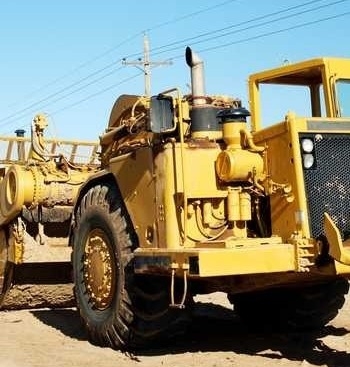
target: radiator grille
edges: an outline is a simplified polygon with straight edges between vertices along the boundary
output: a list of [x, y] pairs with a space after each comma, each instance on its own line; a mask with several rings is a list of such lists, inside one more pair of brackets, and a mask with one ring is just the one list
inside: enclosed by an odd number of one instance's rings
[[349, 236], [350, 230], [350, 136], [345, 134], [304, 134], [299, 137], [314, 137], [315, 145], [316, 164], [314, 169], [304, 170], [305, 188], [309, 211], [312, 238], [316, 238], [323, 234], [323, 213], [327, 212], [338, 227], [341, 232], [343, 238]]

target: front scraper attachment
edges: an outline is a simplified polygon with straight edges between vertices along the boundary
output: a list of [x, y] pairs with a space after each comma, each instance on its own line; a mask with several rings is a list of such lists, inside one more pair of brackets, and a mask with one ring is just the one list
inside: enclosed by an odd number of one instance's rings
[[73, 206], [81, 186], [100, 166], [97, 150], [99, 146], [97, 142], [90, 142], [44, 139], [43, 133], [48, 124], [44, 115], [37, 115], [33, 120], [30, 139], [24, 136], [24, 130], [16, 130], [16, 137], [0, 137], [0, 308], [64, 307], [72, 304], [73, 299], [70, 256], [71, 251], [68, 242]]
[[327, 240], [329, 245], [329, 249], [328, 253], [332, 258], [342, 264], [346, 265], [350, 265], [350, 239], [343, 241], [342, 240], [340, 232], [338, 228], [328, 213], [324, 213], [324, 228]]

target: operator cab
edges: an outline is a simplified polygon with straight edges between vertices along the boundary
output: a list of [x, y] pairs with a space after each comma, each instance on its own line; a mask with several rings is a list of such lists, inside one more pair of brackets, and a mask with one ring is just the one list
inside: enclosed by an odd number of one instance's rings
[[267, 126], [267, 121], [274, 122], [274, 123], [291, 110], [300, 116], [315, 117], [350, 117], [350, 60], [335, 58], [317, 58], [293, 64], [286, 64], [280, 67], [251, 75], [249, 81], [250, 106], [252, 126], [255, 131]]

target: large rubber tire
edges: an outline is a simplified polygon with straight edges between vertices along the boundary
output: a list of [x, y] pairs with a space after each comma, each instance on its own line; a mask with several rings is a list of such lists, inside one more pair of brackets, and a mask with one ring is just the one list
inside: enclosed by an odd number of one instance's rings
[[152, 277], [140, 277], [135, 275], [133, 269], [133, 252], [136, 246], [136, 237], [117, 191], [113, 185], [104, 184], [93, 187], [84, 195], [77, 210], [73, 232], [73, 251], [72, 256], [74, 280], [74, 290], [78, 309], [89, 338], [95, 344], [120, 349], [133, 349], [147, 346], [157, 341], [164, 341], [169, 337], [185, 331], [187, 317], [183, 310], [175, 310], [170, 308], [169, 289], [170, 281]]
[[13, 272], [14, 264], [8, 261], [9, 254], [8, 253], [8, 239], [5, 230], [1, 229], [0, 232], [0, 308], [1, 308], [7, 293], [11, 286], [13, 279]]
[[290, 289], [289, 288], [273, 289], [252, 293], [236, 295], [229, 295], [228, 298], [234, 305], [235, 312], [250, 326], [256, 328], [262, 328], [266, 330], [283, 330], [296, 331], [316, 329], [322, 328], [336, 316], [343, 305], [345, 301], [344, 295], [349, 291], [349, 284], [347, 280], [342, 278], [338, 278], [321, 284], [312, 285]]

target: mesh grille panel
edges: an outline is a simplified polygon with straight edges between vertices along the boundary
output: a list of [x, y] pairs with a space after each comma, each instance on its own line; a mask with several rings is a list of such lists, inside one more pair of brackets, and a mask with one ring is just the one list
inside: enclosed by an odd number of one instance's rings
[[[309, 210], [312, 237], [316, 238], [323, 233], [323, 213], [327, 212], [338, 227], [343, 235], [350, 232], [350, 136], [343, 134], [318, 134], [315, 140], [315, 144], [316, 164], [315, 169], [304, 170], [305, 186], [306, 194]], [[311, 134], [305, 135], [303, 133], [302, 137], [311, 137]]]

